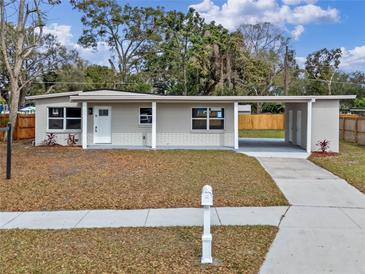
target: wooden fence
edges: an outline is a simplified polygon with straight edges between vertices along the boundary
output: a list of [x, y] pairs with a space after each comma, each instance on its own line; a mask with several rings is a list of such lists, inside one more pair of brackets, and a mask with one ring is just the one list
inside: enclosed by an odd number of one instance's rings
[[[13, 136], [15, 140], [30, 139], [34, 138], [35, 136], [35, 114], [18, 114], [17, 120], [16, 127], [13, 131]], [[5, 127], [8, 122], [9, 118], [8, 114], [0, 114], [0, 127]], [[4, 136], [4, 132], [0, 132], [0, 140], [3, 140]]]
[[342, 139], [346, 141], [357, 143], [363, 145], [365, 145], [365, 119], [364, 117], [360, 117], [356, 115], [340, 115], [340, 139]]
[[244, 129], [248, 130], [259, 129], [268, 129], [283, 130], [285, 126], [284, 125], [285, 117], [284, 119], [284, 114], [260, 114], [242, 115], [243, 114], [239, 115], [239, 129], [243, 130]]

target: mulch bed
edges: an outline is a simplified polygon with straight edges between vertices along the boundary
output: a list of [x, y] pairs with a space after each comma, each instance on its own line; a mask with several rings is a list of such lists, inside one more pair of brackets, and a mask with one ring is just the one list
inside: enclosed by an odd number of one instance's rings
[[332, 152], [312, 152], [311, 157], [329, 157], [338, 156], [339, 154], [340, 153]]

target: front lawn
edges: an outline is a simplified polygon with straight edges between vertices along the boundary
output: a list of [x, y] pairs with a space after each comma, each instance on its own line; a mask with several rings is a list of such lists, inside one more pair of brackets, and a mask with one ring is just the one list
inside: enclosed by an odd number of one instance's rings
[[239, 132], [239, 136], [242, 138], [285, 138], [285, 131], [283, 130], [240, 130]]
[[365, 146], [355, 144], [346, 142], [340, 142], [340, 153], [338, 156], [324, 157], [312, 157], [310, 158], [313, 162], [337, 175], [343, 178], [362, 192], [365, 193]]
[[[15, 143], [14, 148], [12, 179], [8, 181], [4, 179], [5, 175], [1, 172], [0, 187], [0, 210], [5, 211], [51, 210], [64, 209], [93, 209], [100, 208], [121, 209], [144, 208], [200, 207], [200, 195], [202, 186], [209, 183], [214, 188], [214, 206], [263, 206], [286, 205], [287, 201], [269, 176], [255, 159], [232, 151], [138, 151], [116, 150], [83, 150], [79, 148], [51, 147], [33, 147], [29, 144]], [[0, 153], [1, 161], [4, 171], [5, 153]], [[0, 151], [5, 152], [5, 145], [1, 144]]]
[[213, 257], [219, 260], [216, 266], [201, 266], [200, 262], [201, 250], [201, 228], [133, 228], [60, 230], [54, 231], [48, 230], [18, 230], [0, 231], [0, 240], [1, 244], [0, 261], [2, 272], [7, 273], [257, 273], [276, 234], [278, 228], [266, 226], [244, 227], [213, 227]]

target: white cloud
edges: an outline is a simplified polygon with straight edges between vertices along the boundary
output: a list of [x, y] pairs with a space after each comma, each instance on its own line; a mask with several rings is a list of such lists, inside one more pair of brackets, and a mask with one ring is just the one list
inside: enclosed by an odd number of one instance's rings
[[215, 21], [232, 31], [241, 24], [254, 24], [262, 22], [269, 22], [282, 27], [293, 26], [299, 30], [304, 29], [304, 25], [317, 22], [336, 22], [340, 20], [339, 10], [332, 8], [323, 8], [315, 4], [316, 0], [283, 0], [283, 2], [279, 2], [279, 0], [228, 0], [221, 6], [216, 5], [212, 0], [203, 0], [202, 2], [190, 6], [198, 12], [208, 21]]
[[305, 3], [309, 4], [313, 4], [317, 2], [317, 0], [282, 0], [283, 4], [288, 5], [297, 5]]
[[[339, 68], [347, 72], [356, 71], [356, 70], [363, 71], [365, 72], [365, 45], [360, 45], [362, 46], [357, 46], [352, 49], [347, 49], [343, 47], [341, 48], [342, 52], [341, 62]], [[306, 57], [296, 57], [297, 64], [298, 64], [300, 68], [304, 68], [305, 66]]]
[[67, 25], [58, 25], [57, 23], [53, 23], [53, 24], [44, 27], [44, 33], [54, 35], [60, 43], [64, 45], [68, 45], [72, 43], [71, 41], [73, 36], [71, 32], [71, 26]]
[[298, 56], [294, 59], [296, 59], [296, 63], [298, 64], [299, 68], [304, 69], [305, 67], [306, 57], [300, 57]]
[[351, 71], [358, 70], [365, 71], [365, 45], [361, 45], [348, 50], [345, 48], [341, 48], [342, 52], [342, 56], [341, 61], [340, 68], [347, 71]]
[[311, 4], [295, 7], [290, 15], [287, 19], [287, 22], [293, 24], [308, 24], [316, 22], [337, 22], [339, 19], [339, 14], [338, 10], [333, 8], [323, 9], [321, 7]]
[[291, 35], [294, 40], [298, 40], [300, 36], [304, 31], [304, 27], [301, 25], [296, 26], [293, 30], [292, 29]]
[[109, 46], [105, 43], [98, 43], [97, 50], [89, 48], [84, 48], [75, 42], [71, 29], [72, 27], [69, 25], [61, 25], [54, 23], [44, 28], [44, 32], [54, 35], [60, 43], [70, 49], [74, 49], [79, 52], [81, 57], [86, 60], [93, 64], [104, 65], [109, 65], [108, 60], [110, 58], [111, 54]]

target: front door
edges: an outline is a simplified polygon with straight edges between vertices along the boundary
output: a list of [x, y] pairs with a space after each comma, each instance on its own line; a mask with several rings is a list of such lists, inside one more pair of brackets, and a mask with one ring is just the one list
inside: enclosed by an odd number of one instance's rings
[[94, 107], [94, 112], [93, 110], [94, 116], [94, 143], [97, 144], [102, 144], [111, 143], [111, 107], [105, 106], [96, 106], [98, 107]]

